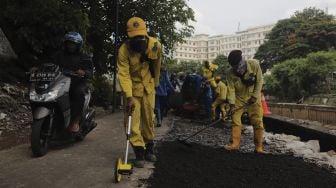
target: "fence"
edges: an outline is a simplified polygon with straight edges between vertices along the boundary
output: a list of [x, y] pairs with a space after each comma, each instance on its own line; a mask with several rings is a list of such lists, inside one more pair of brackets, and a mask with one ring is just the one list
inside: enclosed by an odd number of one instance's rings
[[317, 105], [298, 104], [286, 103], [269, 103], [268, 106], [273, 114], [279, 115], [295, 119], [303, 119], [320, 122], [324, 124], [336, 124], [336, 107], [323, 106]]

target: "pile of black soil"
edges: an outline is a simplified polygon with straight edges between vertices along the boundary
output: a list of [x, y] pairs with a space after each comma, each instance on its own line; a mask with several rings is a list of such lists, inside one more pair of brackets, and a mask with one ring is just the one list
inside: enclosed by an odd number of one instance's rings
[[320, 168], [313, 164], [307, 163], [301, 159], [286, 155], [260, 155], [252, 153], [227, 152], [222, 148], [217, 148], [194, 144], [191, 148], [184, 146], [177, 142], [162, 142], [158, 148], [158, 160], [155, 164], [155, 168], [153, 176], [148, 181], [148, 187], [166, 188], [189, 187], [195, 188], [232, 187], [315, 187], [332, 188], [336, 187], [336, 175], [324, 169]]

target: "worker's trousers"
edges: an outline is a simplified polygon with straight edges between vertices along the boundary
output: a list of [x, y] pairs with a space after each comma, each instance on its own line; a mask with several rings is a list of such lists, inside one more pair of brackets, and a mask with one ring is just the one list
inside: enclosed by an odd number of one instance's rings
[[[136, 146], [140, 146], [144, 147], [146, 143], [152, 142], [154, 139], [154, 115], [155, 95], [155, 91], [148, 95], [145, 91], [143, 97], [134, 97], [135, 99], [135, 108], [132, 114], [132, 120], [131, 131], [130, 142], [133, 147]], [[127, 119], [128, 115], [125, 111], [125, 118], [126, 132], [127, 130], [127, 125], [128, 121]], [[126, 103], [125, 101], [125, 105], [127, 105]], [[126, 106], [125, 109], [127, 109]]]
[[235, 109], [237, 110], [233, 113], [232, 118], [232, 125], [235, 126], [242, 126], [241, 119], [242, 114], [243, 114], [245, 109], [247, 109], [248, 115], [251, 123], [254, 129], [263, 129], [263, 123], [262, 119], [263, 117], [263, 112], [262, 110], [261, 101], [257, 101], [256, 103], [249, 105], [246, 106], [246, 108], [241, 108], [248, 103], [247, 102], [247, 101], [236, 100], [235, 105]]

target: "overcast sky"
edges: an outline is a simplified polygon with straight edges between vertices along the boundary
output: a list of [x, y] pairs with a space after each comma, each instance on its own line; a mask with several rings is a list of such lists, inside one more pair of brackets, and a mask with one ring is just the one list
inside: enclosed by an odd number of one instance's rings
[[280, 19], [288, 18], [297, 10], [301, 10], [307, 7], [313, 6], [324, 10], [328, 7], [329, 14], [336, 15], [336, 0], [187, 0], [188, 5], [195, 11], [195, 17], [197, 22], [193, 24], [195, 28], [195, 34], [204, 33], [213, 35], [222, 34], [231, 34], [237, 31], [238, 27], [238, 23], [240, 23], [240, 31], [251, 27], [268, 24], [275, 23]]

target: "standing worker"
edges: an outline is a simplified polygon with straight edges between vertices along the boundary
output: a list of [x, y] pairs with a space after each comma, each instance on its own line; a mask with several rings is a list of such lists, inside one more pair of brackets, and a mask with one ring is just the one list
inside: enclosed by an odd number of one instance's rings
[[163, 116], [167, 113], [168, 109], [168, 94], [169, 92], [173, 92], [176, 90], [175, 89], [172, 85], [169, 78], [168, 72], [165, 68], [161, 67], [160, 74], [160, 78], [159, 85], [160, 86], [156, 87], [155, 105], [155, 109], [157, 122], [157, 127], [161, 127]]
[[127, 41], [122, 44], [119, 50], [118, 59], [118, 75], [120, 84], [126, 100], [125, 117], [125, 125], [126, 123], [127, 113], [132, 113], [132, 120], [130, 142], [134, 150], [136, 157], [134, 164], [135, 167], [140, 168], [144, 168], [144, 160], [152, 162], [156, 162], [156, 157], [154, 154], [154, 116], [155, 94], [155, 88], [159, 83], [161, 60], [161, 43], [155, 38], [148, 36], [146, 26], [144, 20], [138, 17], [131, 17], [127, 23], [127, 31], [128, 37]]
[[226, 114], [226, 110], [225, 106], [227, 103], [226, 104], [227, 98], [227, 87], [224, 82], [221, 81], [221, 77], [220, 76], [216, 76], [215, 79], [217, 86], [215, 89], [215, 96], [216, 96], [214, 101], [211, 106], [212, 115], [211, 117], [211, 121], [214, 121], [216, 118], [216, 110], [219, 105], [219, 107], [222, 115], [222, 119], [225, 120]]
[[265, 153], [263, 150], [263, 133], [264, 129], [262, 120], [263, 116], [262, 108], [261, 103], [261, 91], [263, 82], [262, 73], [259, 63], [255, 60], [245, 60], [242, 56], [242, 51], [238, 50], [234, 50], [229, 53], [228, 60], [232, 68], [228, 75], [228, 101], [230, 105], [229, 115], [232, 115], [232, 143], [228, 145], [225, 145], [225, 149], [230, 150], [238, 150], [240, 146], [241, 130], [242, 128], [241, 117], [244, 111], [245, 106], [246, 107], [250, 121], [253, 126], [254, 130], [254, 134], [255, 152], [260, 153]]

